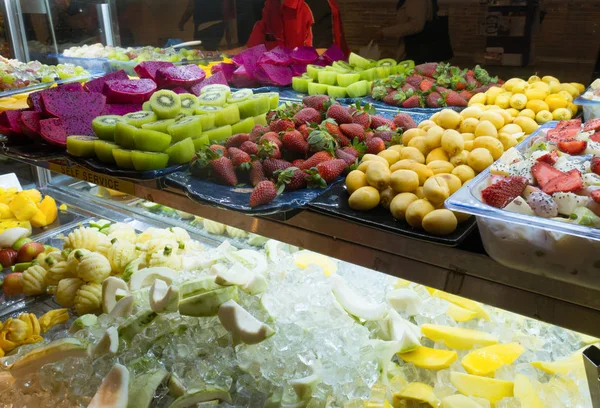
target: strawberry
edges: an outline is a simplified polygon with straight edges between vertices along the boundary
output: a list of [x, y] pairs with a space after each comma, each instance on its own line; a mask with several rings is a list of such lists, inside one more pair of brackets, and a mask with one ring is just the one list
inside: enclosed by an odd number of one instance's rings
[[304, 97], [302, 101], [305, 106], [312, 108], [320, 112], [326, 112], [331, 102], [329, 97], [325, 95], [316, 95]]
[[591, 192], [591, 197], [594, 201], [595, 202], [600, 204], [600, 190], [595, 190]]
[[264, 142], [262, 141], [267, 140], [276, 144], [280, 149], [283, 145], [277, 133], [273, 132], [269, 132], [265, 134], [259, 139], [259, 143]]
[[446, 105], [440, 94], [436, 92], [432, 92], [427, 96], [426, 101], [426, 106], [430, 108], [439, 108]]
[[573, 141], [575, 137], [579, 132], [579, 128], [564, 128], [560, 129], [551, 129], [547, 132], [546, 136], [546, 140], [557, 143], [562, 142]]
[[272, 158], [279, 159], [282, 157], [280, 149], [278, 145], [268, 140], [264, 140], [259, 143], [257, 156], [262, 159], [268, 158]]
[[312, 123], [320, 123], [322, 119], [321, 118], [321, 113], [313, 108], [308, 107], [304, 108], [295, 115], [294, 115], [293, 119], [296, 125], [299, 126], [303, 124]]
[[213, 172], [213, 176], [220, 182], [227, 185], [234, 186], [238, 184], [237, 178], [232, 161], [226, 157], [221, 157], [210, 162]]
[[277, 195], [277, 190], [275, 185], [271, 181], [265, 180], [267, 181], [262, 181], [255, 187], [250, 196], [249, 204], [252, 208], [269, 203], [275, 199]]
[[485, 188], [481, 192], [483, 201], [489, 205], [498, 208], [503, 208], [516, 198], [522, 194], [527, 184], [526, 179], [522, 177], [507, 177], [507, 178]]
[[382, 126], [389, 126], [393, 125], [394, 126], [393, 131], [395, 129], [395, 125], [394, 125], [392, 120], [389, 119], [382, 116], [377, 115], [373, 115], [372, 117], [371, 115], [371, 128], [373, 129], [377, 129]]
[[474, 88], [471, 92], [474, 94], [480, 93], [484, 93], [488, 91], [493, 85], [485, 85], [483, 86], [479, 86]]
[[419, 88], [421, 91], [426, 92], [428, 91], [433, 87], [434, 83], [434, 82], [429, 80], [425, 80], [423, 81], [422, 81], [419, 87]]
[[284, 170], [276, 172], [274, 175], [277, 179], [277, 185], [285, 185], [285, 191], [295, 191], [301, 189], [306, 188], [308, 175], [303, 171], [295, 167], [291, 167]]
[[545, 154], [537, 159], [537, 161], [541, 161], [547, 163], [551, 165], [554, 165], [558, 159], [558, 155], [557, 151], [553, 151]]
[[369, 113], [362, 111], [358, 111], [354, 113], [353, 112], [352, 118], [353, 116], [353, 123], [361, 125], [364, 129], [368, 129], [371, 125], [371, 118], [369, 114]]
[[407, 99], [402, 103], [402, 107], [405, 108], [416, 108], [421, 106], [421, 100], [419, 96], [417, 95], [413, 95]]
[[582, 179], [581, 174], [577, 169], [573, 169], [561, 175], [550, 180], [542, 189], [545, 193], [550, 195], [557, 192], [574, 192], [583, 188], [584, 186]]
[[414, 120], [409, 114], [405, 113], [400, 113], [395, 116], [393, 121], [396, 126], [396, 128], [401, 130], [404, 131], [411, 129], [418, 127], [417, 126]]
[[293, 120], [289, 119], [274, 119], [270, 124], [270, 130], [273, 132], [277, 133], [284, 132], [290, 129], [295, 129], [295, 124]]
[[403, 96], [403, 92], [393, 91], [387, 95], [383, 98], [383, 102], [388, 105], [395, 106], [397, 106], [401, 98], [401, 93]]
[[533, 175], [540, 187], [544, 190], [544, 188], [551, 180], [564, 174], [564, 173], [556, 169], [549, 164], [542, 161], [537, 163], [533, 165], [531, 170]]
[[215, 145], [208, 146], [211, 151], [219, 156], [223, 156], [228, 157], [228, 153], [226, 148], [224, 146], [215, 144]]
[[600, 118], [596, 118], [594, 119], [588, 120], [585, 124], [583, 128], [584, 131], [589, 132], [587, 131], [592, 131], [596, 132], [600, 130]]
[[377, 154], [386, 149], [385, 144], [385, 143], [381, 138], [377, 137], [372, 137], [366, 141], [367, 153], [372, 154]]
[[472, 97], [473, 95], [468, 90], [464, 90], [460, 92], [459, 95], [461, 97], [467, 101], [469, 101]]
[[308, 125], [304, 124], [303, 124], [299, 126], [297, 130], [302, 134], [305, 140], [307, 139], [310, 134], [312, 130]]
[[425, 63], [417, 65], [414, 68], [414, 72], [420, 75], [431, 77], [433, 77], [437, 70], [439, 64], [434, 62], [435, 63]]
[[332, 105], [327, 111], [327, 118], [333, 119], [339, 125], [344, 124], [348, 124], [353, 122], [352, 116], [349, 112], [347, 108], [340, 105]]
[[303, 159], [297, 159], [293, 161], [291, 163], [293, 167], [299, 167], [303, 164], [305, 160]]
[[341, 159], [336, 159], [323, 162], [319, 163], [316, 167], [318, 172], [321, 177], [327, 184], [331, 184], [333, 182], [343, 173], [347, 166], [346, 162]]
[[344, 147], [342, 150], [347, 153], [351, 154], [356, 158], [357, 158], [366, 151], [366, 148], [364, 144], [360, 143], [356, 144], [354, 144], [350, 146]]
[[287, 161], [279, 159], [267, 158], [262, 163], [264, 174], [268, 177], [272, 177], [275, 172], [279, 170], [283, 170], [287, 168], [291, 167], [291, 163]]
[[394, 137], [398, 135], [398, 132], [389, 130], [377, 130], [379, 131], [375, 131], [373, 136], [379, 138], [380, 138], [385, 142], [391, 142]]
[[242, 164], [251, 162], [251, 158], [250, 157], [247, 153], [235, 147], [232, 147], [228, 149], [230, 159], [234, 167], [237, 167], [242, 165]]
[[228, 149], [232, 147], [240, 147], [242, 144], [250, 139], [248, 134], [238, 134], [230, 137], [226, 142], [225, 147]]
[[269, 111], [266, 115], [267, 123], [270, 124], [277, 116], [277, 111]]
[[573, 128], [580, 129], [581, 127], [581, 119], [579, 118], [580, 119], [565, 120], [558, 123], [555, 129], [560, 130], [564, 129]]
[[299, 131], [295, 130], [291, 130], [284, 134], [282, 140], [283, 148], [291, 152], [304, 155], [308, 152], [309, 146], [307, 142]]
[[307, 141], [309, 145], [309, 151], [314, 152], [327, 151], [333, 154], [334, 150], [339, 146], [336, 140], [333, 136], [326, 132], [321, 130], [316, 130], [311, 133]]
[[418, 89], [414, 86], [408, 83], [407, 83], [403, 85], [401, 89], [404, 93], [408, 93], [409, 90], [413, 91], [413, 92], [417, 90]]
[[338, 159], [342, 159], [349, 166], [353, 165], [356, 161], [357, 157], [350, 153], [340, 149], [335, 150], [335, 157]]
[[580, 141], [574, 140], [572, 141], [562, 141], [558, 143], [558, 147], [560, 151], [572, 155], [576, 155], [582, 153], [587, 147], [587, 141]]
[[410, 84], [412, 86], [416, 89], [419, 89], [420, 85], [420, 84], [423, 80], [423, 77], [419, 75], [411, 75], [406, 78], [406, 83]]
[[600, 142], [600, 132], [596, 132], [590, 136], [590, 140], [594, 141], [595, 142]]
[[594, 156], [591, 161], [591, 166], [590, 164], [591, 170], [592, 172], [598, 175], [600, 175], [600, 157]]
[[446, 95], [446, 102], [448, 106], [450, 106], [467, 107], [468, 105], [467, 101], [460, 96], [457, 92], [450, 90]]
[[298, 167], [302, 170], [306, 170], [316, 166], [320, 163], [326, 161], [332, 160], [333, 156], [328, 152], [324, 151], [321, 151], [316, 153], [309, 158], [300, 166]]
[[243, 151], [250, 155], [256, 155], [258, 152], [258, 145], [255, 143], [251, 141], [247, 141], [243, 143], [242, 144], [239, 148]]
[[262, 164], [259, 160], [252, 162], [252, 164], [249, 173], [249, 179], [252, 186], [255, 186], [262, 181], [266, 180]]
[[322, 123], [324, 130], [335, 138], [341, 146], [346, 146], [350, 144], [350, 140], [344, 135], [337, 124], [332, 120], [328, 119]]
[[340, 129], [346, 137], [352, 140], [357, 137], [359, 141], [364, 141], [366, 137], [365, 130], [361, 125], [357, 124], [341, 124]]
[[255, 142], [260, 139], [261, 136], [270, 131], [269, 127], [258, 124], [253, 127], [253, 128], [249, 135], [250, 140]]

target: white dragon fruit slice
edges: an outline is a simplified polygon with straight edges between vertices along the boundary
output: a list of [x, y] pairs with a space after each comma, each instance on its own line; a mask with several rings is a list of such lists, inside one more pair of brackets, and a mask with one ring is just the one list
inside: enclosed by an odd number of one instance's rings
[[542, 191], [533, 191], [529, 196], [527, 200], [528, 205], [533, 211], [536, 215], [545, 218], [552, 218], [558, 216], [558, 206], [556, 202], [553, 197], [547, 194]]

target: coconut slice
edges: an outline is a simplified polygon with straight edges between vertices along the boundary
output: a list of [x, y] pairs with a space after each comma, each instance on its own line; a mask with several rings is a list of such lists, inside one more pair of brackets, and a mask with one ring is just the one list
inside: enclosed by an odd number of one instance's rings
[[167, 267], [155, 267], [151, 268], [145, 268], [140, 270], [132, 275], [129, 283], [129, 287], [132, 291], [141, 289], [141, 288], [152, 285], [155, 280], [159, 278], [166, 282], [170, 284], [177, 278], [178, 274], [175, 270]]
[[156, 313], [150, 310], [141, 310], [134, 315], [130, 317], [119, 326], [118, 330], [119, 336], [127, 341], [131, 341], [137, 334], [141, 332], [157, 317]]
[[257, 251], [253, 250], [245, 249], [237, 251], [233, 256], [238, 259], [245, 264], [251, 266], [251, 272], [254, 274], [260, 274], [264, 273], [267, 269], [267, 261], [265, 256], [261, 253]]
[[215, 283], [215, 276], [204, 276], [198, 279], [187, 281], [181, 284], [179, 287], [181, 297], [184, 298], [198, 294], [221, 288], [221, 286]]
[[388, 303], [397, 311], [402, 311], [406, 312], [409, 316], [413, 316], [418, 314], [422, 306], [422, 302], [414, 290], [407, 288], [400, 288], [390, 292], [386, 296]]
[[85, 357], [87, 354], [87, 348], [85, 344], [78, 339], [72, 338], [64, 338], [52, 342], [46, 345], [36, 349], [26, 354], [15, 362], [10, 368], [11, 375], [16, 378], [22, 377], [37, 372], [42, 366], [62, 360], [71, 357]]
[[[167, 376], [168, 372], [162, 368], [159, 368], [150, 372], [139, 375], [132, 380], [129, 389], [129, 400], [135, 403], [135, 408], [149, 408], [154, 398], [156, 391], [159, 386]], [[129, 404], [130, 407], [133, 404]]]
[[198, 317], [216, 316], [221, 305], [231, 299], [238, 300], [238, 290], [237, 286], [229, 286], [185, 298], [179, 303], [179, 313], [183, 315]]
[[216, 275], [215, 282], [220, 285], [225, 286], [242, 286], [246, 284], [251, 280], [253, 276], [252, 272], [240, 263], [235, 263], [232, 267], [227, 270], [222, 270]]
[[166, 313], [178, 311], [178, 308], [180, 297], [179, 289], [175, 286], [169, 285], [161, 279], [156, 279], [153, 284], [149, 292], [150, 304], [152, 311], [159, 313]]
[[135, 301], [134, 295], [129, 295], [124, 297], [118, 301], [111, 311], [109, 316], [116, 317], [126, 317], [131, 315]]
[[104, 280], [102, 287], [102, 307], [104, 313], [110, 313], [117, 304], [117, 290], [121, 290], [129, 293], [127, 283], [123, 280], [119, 278], [111, 276]]
[[116, 355], [119, 345], [119, 337], [118, 332], [116, 327], [109, 327], [103, 336], [96, 345], [95, 347], [91, 348], [89, 353], [91, 358], [96, 358], [107, 354], [112, 355]]
[[229, 300], [220, 306], [218, 314], [219, 319], [224, 328], [232, 334], [234, 338], [246, 344], [256, 344], [263, 341], [275, 333], [272, 328], [258, 320], [233, 300]]
[[321, 374], [320, 365], [317, 365], [312, 368], [313, 373], [310, 375], [302, 378], [289, 381], [289, 383], [292, 387], [297, 396], [300, 401], [305, 401], [310, 399], [313, 391], [318, 384], [322, 382], [322, 378]]
[[223, 402], [231, 403], [231, 396], [227, 391], [215, 389], [197, 389], [189, 391], [184, 395], [176, 399], [168, 408], [182, 408], [193, 407], [199, 403], [217, 400]]
[[12, 248], [12, 247], [16, 241], [22, 238], [29, 236], [31, 232], [27, 228], [16, 227], [12, 228], [6, 230], [0, 234], [0, 248]]
[[129, 372], [125, 366], [116, 363], [104, 379], [100, 387], [87, 408], [127, 408], [128, 402]]
[[385, 303], [375, 304], [369, 302], [347, 286], [344, 280], [340, 276], [334, 275], [331, 278], [333, 284], [332, 291], [336, 299], [344, 309], [350, 314], [365, 321], [378, 320], [384, 318], [389, 309]]

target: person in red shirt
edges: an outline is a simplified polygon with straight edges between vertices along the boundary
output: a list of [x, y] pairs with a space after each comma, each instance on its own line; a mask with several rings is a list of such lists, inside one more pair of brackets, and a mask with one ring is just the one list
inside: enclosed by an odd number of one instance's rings
[[[261, 44], [265, 44], [268, 50], [280, 45], [292, 48], [300, 46], [313, 46], [313, 24], [315, 24], [315, 18], [312, 8], [306, 3], [310, 0], [266, 0], [263, 10], [262, 19], [256, 23], [246, 46], [251, 47]], [[329, 44], [336, 43], [347, 55], [350, 51], [345, 41], [343, 26], [338, 6], [335, 0], [328, 0], [329, 7], [331, 12], [331, 40]], [[321, 21], [329, 25], [328, 19], [321, 15], [323, 10], [319, 9], [319, 15], [316, 20], [318, 25]], [[322, 43], [319, 38], [318, 44]], [[317, 0], [323, 2], [325, 0]]]

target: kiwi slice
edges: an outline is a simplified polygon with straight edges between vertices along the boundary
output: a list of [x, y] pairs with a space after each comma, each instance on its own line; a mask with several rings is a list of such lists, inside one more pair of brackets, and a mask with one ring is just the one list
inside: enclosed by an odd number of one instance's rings
[[202, 114], [202, 115], [195, 116], [200, 119], [201, 126], [203, 130], [204, 131], [208, 130], [213, 129], [216, 127], [215, 122], [216, 115], [214, 114]]
[[202, 134], [202, 128], [201, 121], [199, 116], [189, 116], [181, 119], [168, 127], [168, 132], [172, 138], [171, 142], [175, 143], [187, 138]]
[[140, 127], [145, 124], [150, 123], [157, 121], [157, 116], [154, 112], [144, 111], [135, 112], [129, 113], [123, 116], [127, 123], [136, 127]]
[[218, 111], [222, 109], [222, 107], [217, 106], [203, 105], [199, 105], [196, 109], [196, 113], [197, 115], [210, 114], [214, 114]]
[[348, 96], [352, 98], [367, 96], [370, 92], [370, 86], [368, 81], [363, 80], [354, 83], [346, 87], [346, 91]]
[[326, 70], [329, 71], [334, 72], [340, 74], [345, 74], [352, 73], [352, 71], [353, 70], [340, 67], [333, 66], [328, 68], [330, 69]]
[[338, 73], [334, 71], [324, 70], [323, 70], [318, 73], [318, 82], [321, 84], [332, 85], [336, 85], [337, 83], [337, 77]]
[[181, 106], [181, 112], [189, 116], [195, 114], [195, 110], [200, 105], [196, 96], [191, 94], [180, 94]]
[[386, 59], [382, 59], [377, 62], [377, 66], [386, 66], [390, 67], [392, 66], [396, 66], [397, 64], [396, 60], [389, 58], [384, 58]]
[[141, 150], [151, 152], [162, 152], [169, 147], [172, 137], [168, 134], [163, 133], [150, 130], [138, 130], [134, 136], [135, 146], [137, 150]]
[[231, 104], [232, 103], [238, 103], [246, 100], [253, 95], [253, 91], [249, 89], [242, 89], [238, 91], [231, 94], [227, 99], [227, 103]]
[[[236, 123], [240, 121], [240, 109], [237, 107], [241, 104], [232, 104], [220, 110], [215, 113], [215, 126], [220, 127], [227, 125], [231, 125]], [[244, 104], [250, 101], [246, 101], [241, 103]]]
[[147, 101], [142, 104], [142, 110], [145, 111], [149, 111], [153, 112], [150, 101]]
[[387, 78], [388, 77], [390, 72], [389, 67], [375, 67], [374, 70], [375, 70], [376, 78], [381, 79]]
[[213, 85], [208, 85], [202, 88], [200, 92], [203, 94], [213, 92], [219, 92], [224, 93], [228, 96], [231, 92], [230, 87], [226, 85], [220, 84], [211, 84]]
[[179, 95], [172, 91], [168, 90], [161, 90], [154, 93], [150, 99], [151, 106], [153, 110], [160, 119], [168, 119], [173, 118], [177, 116], [181, 109], [181, 100]]
[[168, 130], [167, 130], [169, 126], [175, 123], [175, 119], [163, 119], [165, 120], [160, 120], [155, 122], [142, 125], [141, 128], [143, 129], [156, 131], [164, 133], [168, 133]]
[[224, 106], [227, 101], [227, 94], [223, 92], [210, 92], [199, 95], [198, 100], [200, 105], [219, 106]]
[[307, 73], [310, 78], [314, 81], [318, 81], [318, 74], [320, 71], [325, 69], [325, 67], [310, 64], [308, 65], [307, 66]]
[[348, 73], [346, 74], [338, 74], [337, 77], [337, 81], [338, 85], [342, 87], [346, 87], [351, 84], [357, 82], [361, 80], [360, 75], [361, 74], [355, 73]]
[[114, 155], [113, 157], [112, 151], [120, 147], [115, 143], [110, 142], [102, 140], [94, 140], [94, 149], [96, 157], [102, 162], [108, 164], [114, 164], [115, 162]]
[[117, 123], [115, 134], [115, 142], [120, 146], [127, 149], [135, 148], [135, 143], [134, 138], [135, 134], [140, 130], [136, 127], [125, 123]]
[[210, 140], [208, 136], [209, 135], [203, 134], [200, 136], [195, 138], [191, 138], [194, 145], [195, 151], [198, 151], [205, 147], [210, 145]]
[[225, 126], [221, 127], [204, 132], [201, 136], [207, 136], [210, 142], [220, 142], [225, 140], [232, 136], [232, 128], [229, 124]]
[[188, 137], [174, 144], [167, 148], [165, 152], [169, 157], [169, 164], [183, 164], [191, 161], [195, 155], [196, 149], [194, 143], [192, 139]]
[[245, 134], [250, 133], [255, 125], [255, 122], [253, 117], [249, 117], [233, 125], [232, 126], [232, 133], [233, 135], [240, 134]]
[[349, 59], [348, 63], [352, 66], [356, 66], [364, 69], [370, 65], [370, 60], [360, 56], [360, 55], [354, 53], [350, 53]]
[[89, 136], [68, 136], [66, 143], [67, 152], [73, 156], [87, 158], [95, 156], [95, 141], [99, 139]]
[[92, 122], [92, 127], [95, 133], [100, 139], [105, 140], [113, 141], [114, 140], [116, 124], [119, 122], [125, 123], [126, 120], [123, 117], [116, 115], [97, 116]]
[[269, 93], [264, 94], [269, 96], [270, 105], [270, 109], [277, 109], [277, 108], [279, 105], [279, 93], [277, 92], [267, 92]]
[[267, 125], [267, 121], [266, 114], [264, 114], [256, 116], [253, 118], [256, 126], [258, 124], [265, 126]]
[[112, 149], [113, 156], [118, 167], [126, 169], [133, 169], [132, 156], [131, 150], [123, 149], [117, 149]]
[[239, 104], [240, 116], [242, 118], [247, 118], [257, 116], [261, 114], [266, 113], [271, 109], [271, 103], [269, 95], [265, 94], [258, 94], [251, 97], [246, 101]]
[[138, 171], [143, 171], [156, 170], [161, 169], [167, 167], [168, 163], [169, 157], [166, 153], [161, 153], [153, 152], [132, 150], [131, 153], [131, 157], [134, 169]]
[[337, 86], [329, 86], [327, 90], [328, 95], [333, 98], [343, 98], [347, 97], [347, 92], [345, 87]]
[[292, 87], [294, 91], [301, 93], [308, 93], [308, 83], [314, 81], [310, 78], [298, 77], [293, 77], [292, 80]]
[[376, 69], [374, 68], [369, 68], [371, 69], [366, 69], [360, 73], [361, 77], [361, 80], [374, 81], [376, 78], [377, 80]]
[[327, 95], [327, 91], [328, 85], [316, 83], [313, 82], [308, 84], [308, 94], [312, 96], [313, 95]]

